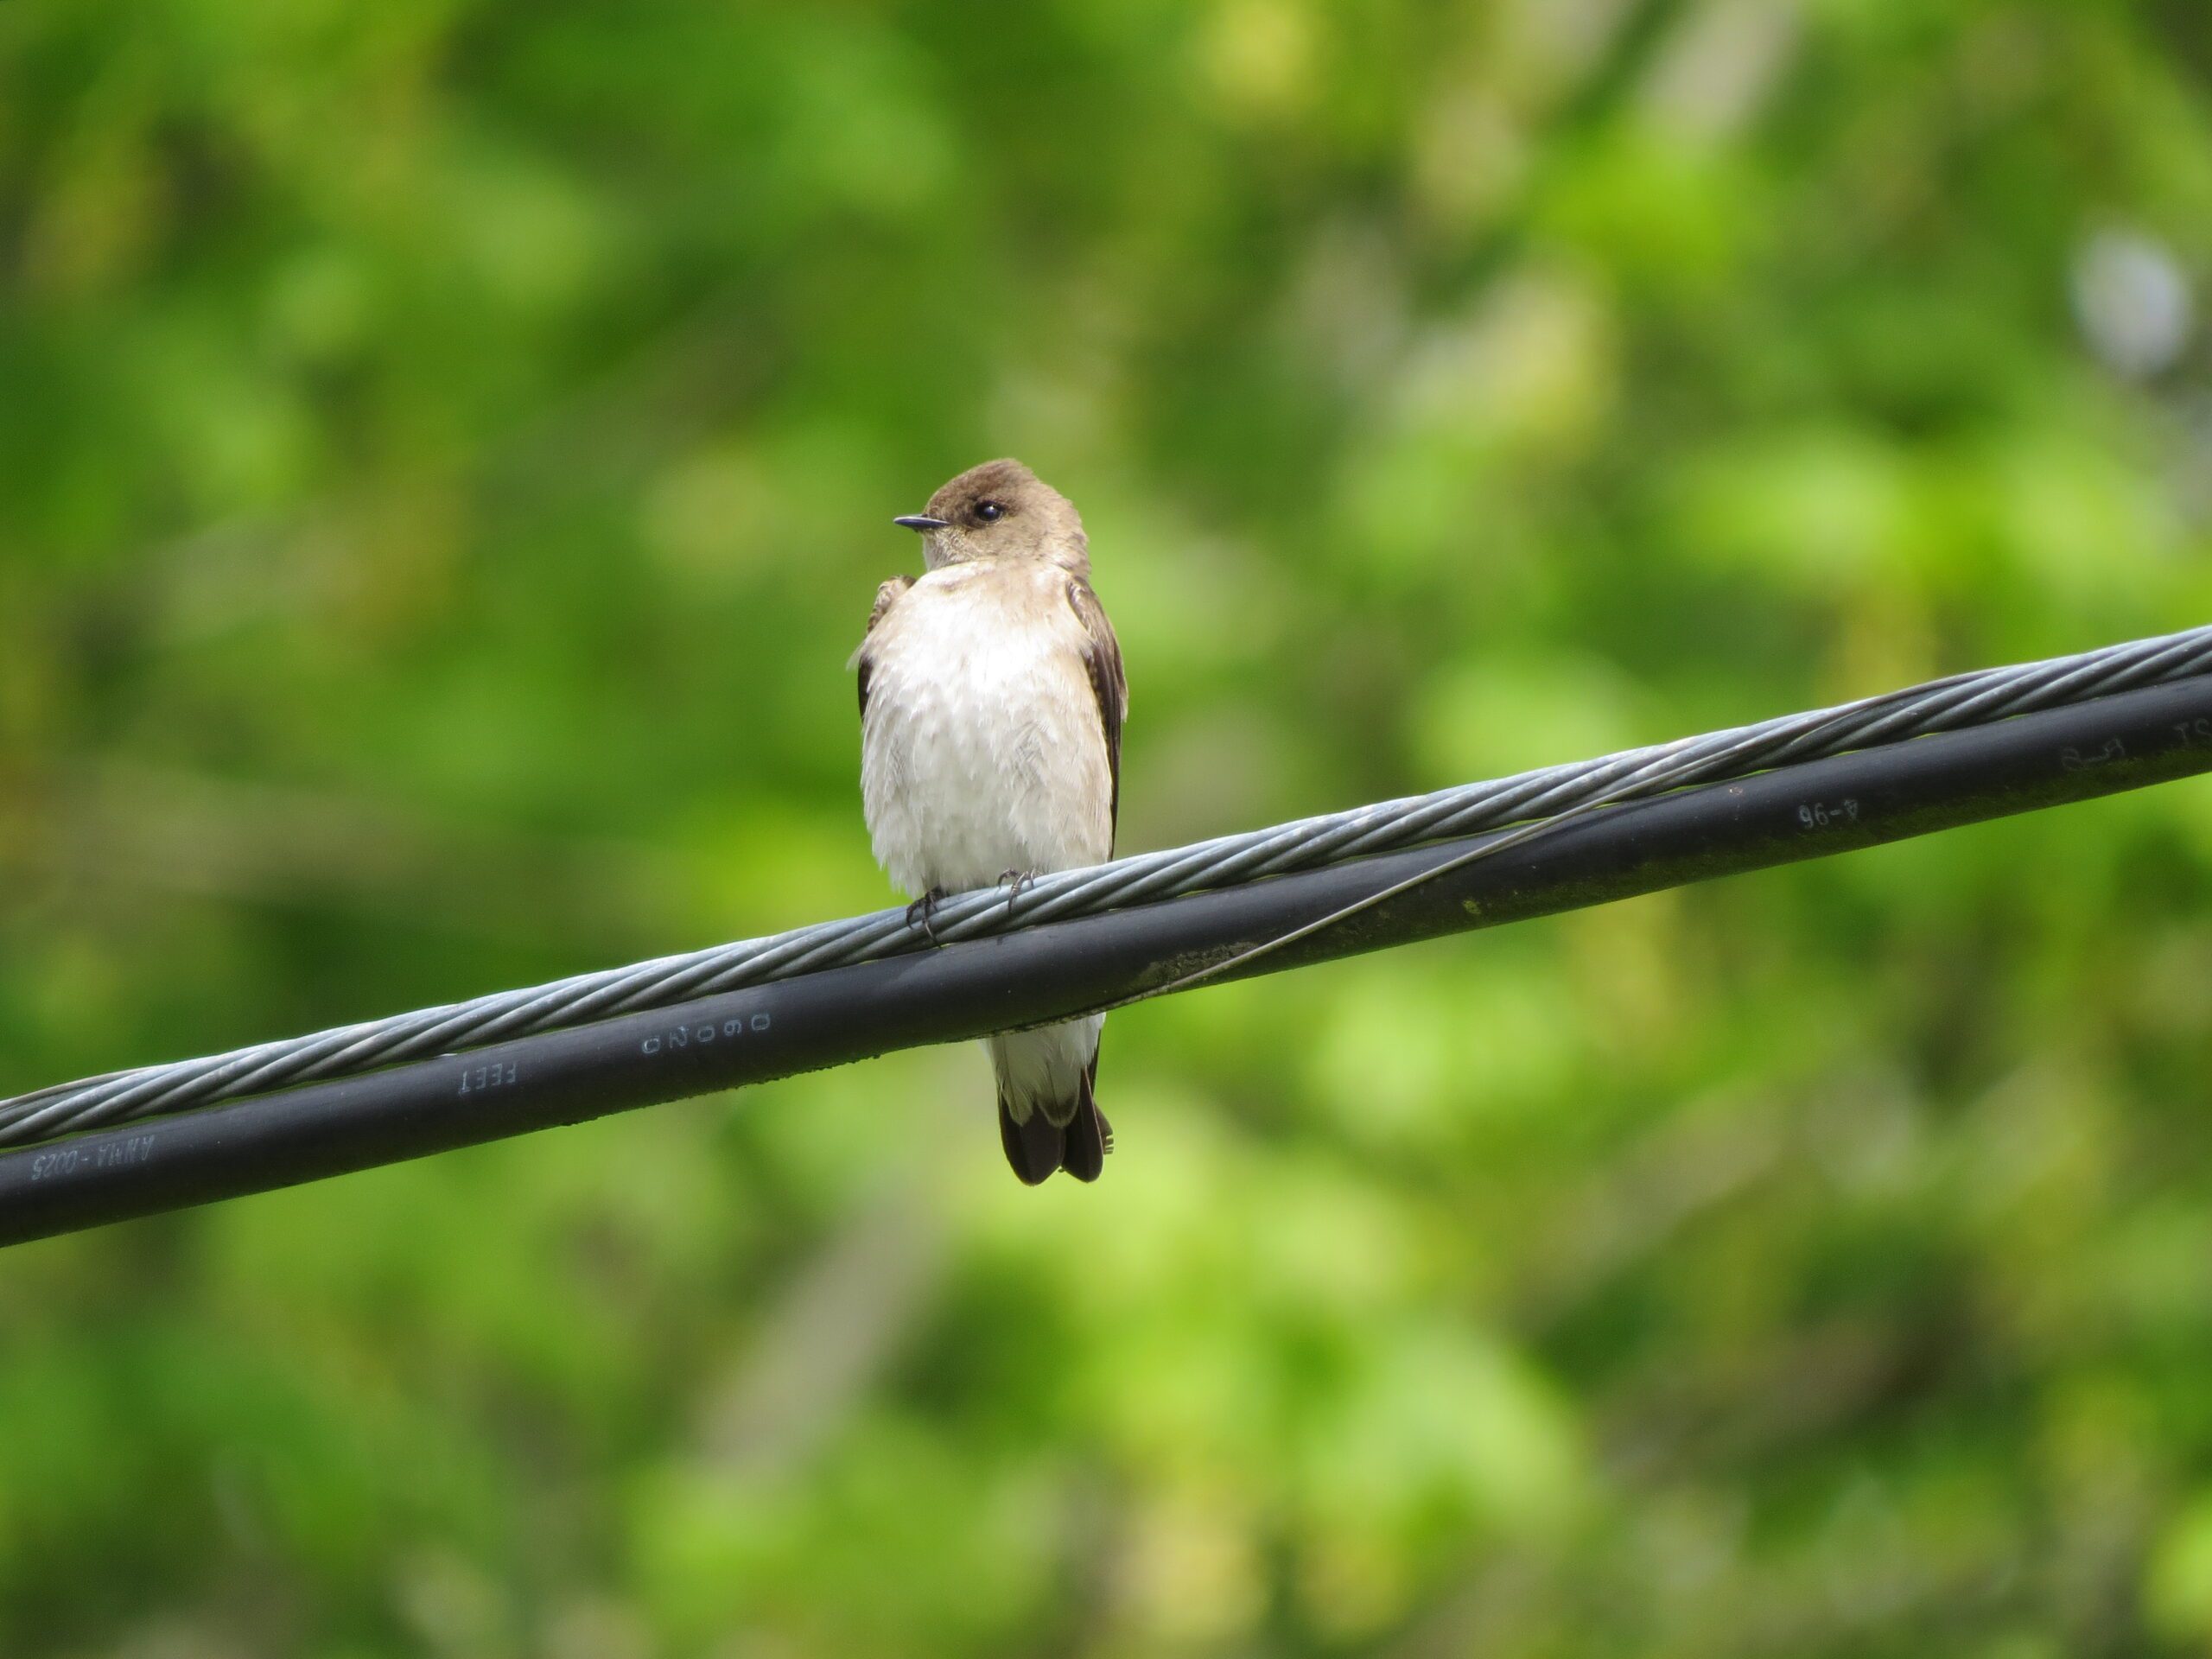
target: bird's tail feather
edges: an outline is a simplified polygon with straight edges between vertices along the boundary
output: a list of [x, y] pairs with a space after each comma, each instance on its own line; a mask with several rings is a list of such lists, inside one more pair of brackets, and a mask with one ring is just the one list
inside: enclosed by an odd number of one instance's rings
[[1037, 1185], [1048, 1179], [1061, 1165], [1065, 1134], [1063, 1127], [1052, 1124], [1041, 1110], [1033, 1107], [1024, 1121], [1016, 1122], [1007, 1096], [1002, 1089], [997, 1100], [1002, 1146], [1013, 1171], [1026, 1185]]
[[1060, 1166], [1082, 1182], [1094, 1182], [1103, 1172], [1103, 1160], [1109, 1144], [1109, 1132], [1096, 1106], [1093, 1086], [1096, 1057], [1083, 1075], [1077, 1107], [1065, 1130]]
[[1013, 1171], [1026, 1185], [1039, 1185], [1059, 1168], [1086, 1183], [1095, 1181], [1103, 1172], [1104, 1156], [1113, 1149], [1113, 1132], [1095, 1103], [1094, 1088], [1097, 1061], [1095, 1052], [1079, 1078], [1078, 1096], [1062, 1123], [1054, 1123], [1042, 1103], [1032, 1102], [1025, 1119], [1017, 1120], [1003, 1083], [997, 1099], [1002, 1146]]

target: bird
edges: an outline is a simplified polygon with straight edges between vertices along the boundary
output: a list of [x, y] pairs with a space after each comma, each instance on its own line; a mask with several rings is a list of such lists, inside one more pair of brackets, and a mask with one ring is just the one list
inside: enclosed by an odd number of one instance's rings
[[[1128, 695], [1118, 639], [1091, 585], [1087, 537], [1075, 505], [1017, 460], [996, 459], [967, 469], [934, 492], [923, 512], [892, 521], [921, 536], [925, 571], [882, 582], [851, 666], [857, 669], [861, 731], [861, 791], [873, 851], [923, 928], [945, 894], [1103, 862], [1112, 856], [1118, 812], [1121, 741]], [[1061, 1169], [1085, 1183], [1097, 1179], [1114, 1138], [1094, 1096], [1103, 1015], [985, 1039], [996, 1084], [1001, 1145], [1016, 1176], [1034, 1186]]]

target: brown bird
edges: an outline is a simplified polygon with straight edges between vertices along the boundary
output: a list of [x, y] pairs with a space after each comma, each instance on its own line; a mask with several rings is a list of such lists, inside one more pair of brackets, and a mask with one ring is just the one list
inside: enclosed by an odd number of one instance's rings
[[[893, 520], [923, 536], [926, 573], [883, 583], [858, 652], [864, 809], [875, 856], [924, 918], [945, 893], [1102, 862], [1112, 857], [1127, 688], [1117, 640], [1090, 583], [1087, 538], [1074, 505], [1014, 460], [995, 460], [961, 474], [932, 495], [924, 512]], [[1062, 1168], [1086, 1182], [1097, 1178], [1113, 1137], [1093, 1096], [1103, 1015], [986, 1039], [996, 1080], [1001, 1143], [1016, 1174], [1033, 1185]]]

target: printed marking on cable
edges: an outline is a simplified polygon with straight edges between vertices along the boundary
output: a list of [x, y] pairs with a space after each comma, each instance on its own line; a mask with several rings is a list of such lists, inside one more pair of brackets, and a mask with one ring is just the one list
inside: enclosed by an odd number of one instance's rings
[[156, 1137], [149, 1133], [92, 1147], [63, 1147], [33, 1157], [31, 1179], [36, 1181], [79, 1172], [108, 1169], [144, 1163], [152, 1157]]
[[771, 1028], [771, 1015], [761, 1012], [750, 1016], [736, 1015], [722, 1020], [682, 1024], [643, 1039], [639, 1052], [648, 1056], [738, 1038], [747, 1033], [763, 1033]]
[[519, 1080], [517, 1063], [493, 1063], [464, 1069], [461, 1076], [458, 1094], [465, 1096], [512, 1085]]
[[1861, 804], [1857, 798], [1846, 798], [1835, 802], [1814, 802], [1801, 804], [1796, 810], [1796, 817], [1802, 827], [1807, 829], [1820, 829], [1858, 823], [1861, 813]]
[[2195, 719], [2174, 723], [2172, 728], [2182, 745], [2192, 747], [2212, 743], [2212, 717], [2199, 717]]
[[2085, 751], [2071, 745], [2061, 750], [2059, 758], [2063, 769], [2070, 772], [2091, 769], [2126, 757], [2127, 752], [2122, 739], [2114, 736], [2095, 749]]

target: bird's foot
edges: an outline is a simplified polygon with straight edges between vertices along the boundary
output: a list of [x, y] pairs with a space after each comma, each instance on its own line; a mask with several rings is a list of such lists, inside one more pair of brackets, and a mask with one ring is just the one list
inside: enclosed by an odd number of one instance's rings
[[938, 908], [948, 895], [946, 889], [941, 887], [933, 887], [907, 906], [906, 923], [910, 929], [918, 929], [934, 946], [938, 942], [933, 925], [933, 918]]
[[1040, 873], [1033, 869], [1010, 868], [1001, 872], [998, 878], [998, 885], [1009, 888], [1006, 903], [1010, 912], [1016, 899], [1035, 885]]

